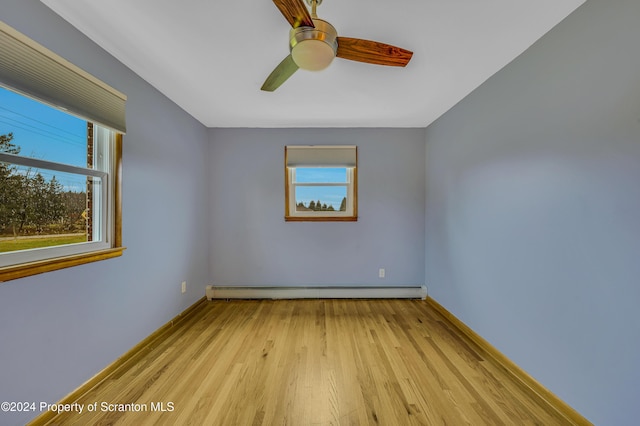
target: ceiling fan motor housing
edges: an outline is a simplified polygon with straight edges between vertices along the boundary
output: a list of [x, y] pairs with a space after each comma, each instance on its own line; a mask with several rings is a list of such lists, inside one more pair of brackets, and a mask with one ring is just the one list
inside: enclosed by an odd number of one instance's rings
[[337, 31], [331, 24], [321, 19], [312, 18], [315, 27], [301, 26], [291, 29], [290, 34], [290, 49], [293, 60], [299, 68], [314, 71], [319, 71], [324, 69], [330, 65], [336, 54], [338, 45], [337, 42]]

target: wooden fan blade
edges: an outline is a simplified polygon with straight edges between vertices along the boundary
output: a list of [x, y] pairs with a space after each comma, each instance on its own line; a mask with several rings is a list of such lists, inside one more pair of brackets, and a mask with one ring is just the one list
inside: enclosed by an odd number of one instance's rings
[[305, 26], [314, 27], [312, 19], [307, 9], [302, 0], [273, 0], [274, 3], [293, 28], [296, 28], [300, 26]]
[[404, 67], [411, 59], [413, 52], [394, 46], [378, 42], [368, 40], [344, 37], [337, 37], [338, 46], [336, 56], [345, 59], [373, 64], [391, 66], [399, 66]]
[[272, 72], [267, 78], [260, 90], [266, 91], [273, 92], [298, 70], [299, 67], [297, 65], [293, 60], [291, 55], [288, 55]]

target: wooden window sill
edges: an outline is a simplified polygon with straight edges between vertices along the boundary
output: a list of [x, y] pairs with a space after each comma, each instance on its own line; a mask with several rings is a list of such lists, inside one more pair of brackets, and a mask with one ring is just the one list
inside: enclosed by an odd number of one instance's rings
[[86, 253], [49, 259], [4, 267], [0, 269], [0, 282], [3, 282], [34, 275], [75, 266], [117, 257], [121, 256], [126, 247], [118, 247], [109, 249]]
[[285, 221], [288, 222], [354, 222], [358, 220], [358, 218], [353, 216], [331, 217], [315, 217], [293, 216], [285, 216]]

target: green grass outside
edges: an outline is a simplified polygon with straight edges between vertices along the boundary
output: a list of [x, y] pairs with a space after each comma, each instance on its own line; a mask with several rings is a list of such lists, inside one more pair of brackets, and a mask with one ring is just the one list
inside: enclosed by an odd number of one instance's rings
[[26, 238], [22, 237], [0, 240], [0, 253], [4, 252], [24, 250], [38, 248], [62, 245], [84, 242], [86, 242], [86, 234], [78, 234], [76, 235], [68, 235], [60, 236], [50, 235], [39, 237], [30, 237]]

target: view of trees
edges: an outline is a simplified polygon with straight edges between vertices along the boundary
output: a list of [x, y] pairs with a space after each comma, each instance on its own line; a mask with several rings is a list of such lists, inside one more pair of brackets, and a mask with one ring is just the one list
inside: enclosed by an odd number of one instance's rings
[[[299, 202], [296, 206], [296, 211], [336, 211], [333, 205], [328, 205], [325, 203], [323, 203], [319, 200], [315, 201], [312, 200], [306, 207], [303, 202]], [[342, 200], [339, 211], [346, 211], [346, 196]]]
[[[86, 192], [77, 192], [65, 190], [62, 184], [54, 176], [48, 180], [38, 171], [22, 168], [6, 163], [0, 162], [0, 235], [10, 235], [15, 236], [84, 232], [86, 227], [83, 213], [86, 208]], [[13, 132], [0, 136], [0, 152], [19, 155], [21, 148], [13, 142]]]

